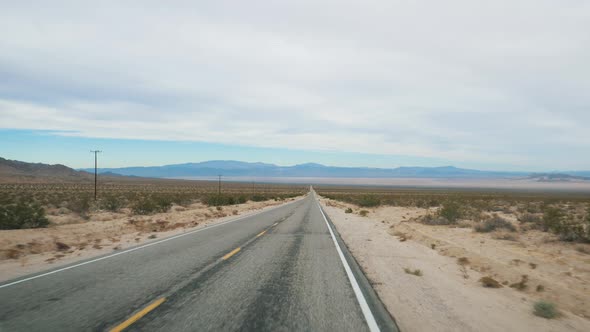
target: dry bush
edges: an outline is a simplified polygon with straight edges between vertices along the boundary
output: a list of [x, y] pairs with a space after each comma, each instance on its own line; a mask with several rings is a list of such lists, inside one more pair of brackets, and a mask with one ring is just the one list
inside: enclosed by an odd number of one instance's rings
[[489, 276], [485, 276], [487, 277], [483, 277], [479, 280], [483, 286], [483, 287], [490, 288], [501, 288], [502, 286], [500, 283], [491, 277]]
[[457, 263], [462, 266], [464, 266], [470, 264], [470, 262], [468, 258], [466, 257], [461, 257], [457, 259]]
[[516, 231], [516, 227], [511, 223], [507, 220], [495, 214], [491, 218], [479, 223], [474, 226], [474, 230], [477, 232], [481, 232], [485, 233], [494, 231], [498, 229], [503, 229], [514, 232]]
[[406, 274], [410, 274], [416, 276], [423, 276], [423, 274], [421, 270], [419, 269], [412, 270], [408, 268], [404, 268], [404, 270]]
[[528, 275], [522, 275], [520, 281], [516, 283], [511, 284], [510, 287], [516, 289], [520, 291], [523, 291], [527, 289], [528, 287], [527, 282], [528, 284]]
[[57, 241], [56, 243], [55, 241], [55, 246], [58, 251], [66, 251], [70, 249], [70, 246], [62, 242]]
[[363, 217], [366, 217], [369, 213], [369, 211], [367, 210], [361, 210], [360, 212], [359, 210], [359, 215]]
[[430, 214], [428, 214], [418, 219], [421, 223], [428, 225], [451, 225], [455, 223], [453, 222], [452, 222], [444, 217]]
[[519, 239], [518, 235], [517, 234], [505, 231], [497, 231], [492, 234], [492, 238], [499, 240], [512, 241], [518, 241]]
[[349, 207], [350, 208], [345, 209], [345, 213], [348, 214], [353, 213], [353, 209]]
[[523, 214], [518, 217], [518, 221], [522, 223], [526, 223], [541, 224], [542, 221], [542, 217], [539, 215], [530, 213], [526, 213], [524, 214]]

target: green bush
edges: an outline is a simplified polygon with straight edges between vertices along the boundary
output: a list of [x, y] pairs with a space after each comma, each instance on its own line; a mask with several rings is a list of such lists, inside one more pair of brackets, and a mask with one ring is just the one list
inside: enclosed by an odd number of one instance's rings
[[379, 198], [373, 195], [364, 195], [359, 199], [358, 204], [361, 207], [374, 207], [378, 206], [382, 203], [381, 202]]
[[445, 202], [439, 212], [439, 216], [440, 216], [448, 220], [449, 222], [454, 223], [460, 218], [461, 218], [461, 213], [459, 204], [455, 202]]
[[132, 210], [135, 214], [146, 215], [150, 214], [157, 213], [167, 212], [170, 208], [172, 206], [172, 202], [171, 198], [161, 195], [163, 196], [150, 196], [140, 197], [132, 206]]
[[108, 211], [115, 212], [119, 211], [119, 210], [125, 206], [125, 202], [124, 198], [111, 195], [104, 197], [100, 202], [100, 208]]
[[539, 301], [533, 304], [534, 311], [533, 311], [536, 316], [542, 317], [547, 319], [551, 319], [557, 317], [558, 313], [555, 304], [545, 301]]
[[250, 199], [251, 200], [255, 202], [258, 202], [267, 200], [267, 197], [264, 196], [259, 194], [255, 194], [251, 196]]
[[353, 209], [349, 207], [350, 208], [345, 209], [345, 213], [348, 214], [353, 213]]
[[552, 230], [556, 230], [559, 226], [560, 222], [563, 217], [563, 213], [560, 209], [553, 207], [545, 207], [543, 215], [542, 227], [545, 232]]
[[20, 201], [15, 204], [9, 204], [0, 206], [0, 229], [16, 229], [39, 228], [47, 227], [49, 225], [49, 221], [45, 216], [45, 211], [37, 202], [27, 203], [23, 201]]

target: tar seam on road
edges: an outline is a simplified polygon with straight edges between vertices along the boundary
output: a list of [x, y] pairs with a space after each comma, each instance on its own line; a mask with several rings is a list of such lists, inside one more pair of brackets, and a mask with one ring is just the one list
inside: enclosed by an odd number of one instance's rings
[[0, 289], [18, 284], [53, 274], [89, 264], [107, 259], [155, 245], [169, 241], [192, 234], [241, 220], [248, 218], [260, 213], [269, 211], [292, 204], [301, 200], [302, 199], [276, 206], [268, 210], [230, 220], [217, 224], [198, 229], [150, 243], [129, 249], [112, 254], [87, 261], [55, 270], [19, 280], [2, 285], [0, 285]]
[[167, 298], [160, 298], [138, 312], [122, 323], [118, 325], [109, 331], [110, 332], [120, 332], [122, 331], [131, 325], [163, 303], [166, 299]]
[[369, 328], [372, 332], [376, 331], [380, 331], [373, 314], [370, 309], [367, 302], [353, 273], [348, 263], [345, 258], [343, 253], [338, 243], [331, 227], [317, 199], [314, 194], [314, 198], [315, 198], [321, 213], [325, 221], [340, 258], [345, 269], [348, 278], [350, 282], [358, 302], [361, 308], [363, 314], [367, 322]]

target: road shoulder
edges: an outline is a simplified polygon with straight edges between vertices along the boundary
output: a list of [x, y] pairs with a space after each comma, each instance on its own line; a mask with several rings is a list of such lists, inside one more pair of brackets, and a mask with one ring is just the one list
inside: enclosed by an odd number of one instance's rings
[[[390, 313], [394, 315], [401, 331], [424, 331], [428, 330], [447, 331], [504, 331], [508, 330], [529, 331], [585, 331], [590, 328], [589, 320], [570, 314], [555, 320], [548, 320], [532, 315], [532, 303], [511, 288], [489, 289], [481, 287], [476, 281], [482, 276], [475, 271], [469, 271], [469, 278], [465, 279], [456, 258], [439, 255], [437, 251], [411, 240], [401, 240], [391, 235], [390, 228], [391, 224], [382, 220], [345, 213], [346, 204], [321, 199], [324, 210], [331, 219], [350, 251], [363, 269], [372, 285]], [[422, 275], [418, 276], [406, 273], [405, 269], [421, 271]]]

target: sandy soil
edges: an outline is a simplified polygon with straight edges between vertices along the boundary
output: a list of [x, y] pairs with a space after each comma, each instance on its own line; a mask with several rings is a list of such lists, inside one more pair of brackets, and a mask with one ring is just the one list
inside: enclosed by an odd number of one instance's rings
[[4, 230], [0, 231], [0, 281], [3, 281], [66, 264], [134, 246], [221, 222], [240, 216], [256, 213], [298, 198], [282, 201], [249, 202], [244, 204], [223, 207], [222, 211], [197, 203], [186, 207], [173, 206], [169, 212], [146, 216], [136, 216], [125, 210], [120, 213], [103, 212], [93, 213], [87, 221], [72, 213], [49, 215], [52, 226], [42, 229]]
[[[511, 241], [501, 240], [502, 234], [476, 234], [469, 228], [453, 228], [446, 226], [429, 226], [407, 221], [428, 212], [424, 209], [395, 207], [382, 207], [370, 210], [368, 217], [344, 213], [345, 208], [351, 207], [358, 213], [358, 207], [322, 198], [322, 203], [352, 253], [359, 262], [381, 298], [398, 323], [402, 331], [590, 331], [590, 293], [589, 289], [590, 273], [590, 255], [575, 251], [576, 245], [554, 241], [549, 234], [534, 231], [530, 231]], [[541, 299], [555, 302], [561, 313], [560, 318], [549, 320], [532, 315], [533, 303]], [[508, 285], [497, 289], [482, 287], [479, 279], [485, 276], [489, 276]], [[528, 275], [527, 289], [520, 291], [508, 286], [519, 281], [522, 275]], [[403, 272], [407, 268], [412, 270], [420, 269], [424, 275], [417, 276]], [[460, 264], [458, 259], [463, 257], [466, 264]], [[537, 285], [542, 285], [543, 291], [537, 291]]]

